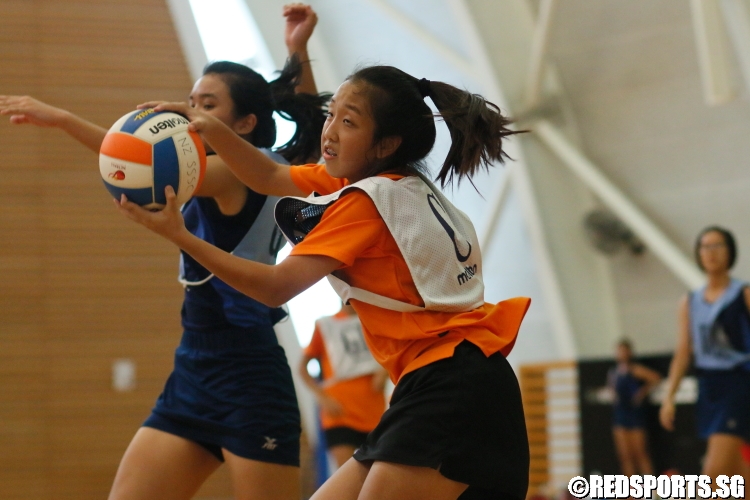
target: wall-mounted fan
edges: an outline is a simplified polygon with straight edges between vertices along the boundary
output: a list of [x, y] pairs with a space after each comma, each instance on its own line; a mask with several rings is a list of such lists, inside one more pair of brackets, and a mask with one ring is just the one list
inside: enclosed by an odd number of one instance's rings
[[629, 227], [625, 225], [622, 221], [609, 211], [604, 209], [594, 209], [585, 216], [583, 223], [587, 237], [592, 245], [601, 252], [608, 255], [613, 255], [625, 248], [635, 255], [642, 254], [645, 250], [645, 246]]

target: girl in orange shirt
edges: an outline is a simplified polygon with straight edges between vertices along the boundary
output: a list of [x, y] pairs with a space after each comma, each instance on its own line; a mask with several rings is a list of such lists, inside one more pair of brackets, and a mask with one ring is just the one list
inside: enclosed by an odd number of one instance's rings
[[[326, 447], [338, 467], [351, 458], [355, 450], [365, 442], [368, 433], [376, 427], [386, 407], [384, 390], [387, 374], [373, 359], [363, 340], [361, 324], [352, 305], [343, 305], [341, 310], [333, 316], [322, 318], [316, 322], [314, 333], [309, 344], [304, 350], [298, 369], [303, 380], [314, 396], [320, 409], [321, 426], [324, 433]], [[320, 381], [313, 378], [306, 367], [311, 359], [315, 359], [320, 363], [321, 373]]]
[[234, 288], [268, 305], [280, 305], [327, 275], [343, 299], [351, 303], [359, 315], [371, 353], [388, 371], [396, 385], [390, 406], [364, 444], [314, 495], [315, 500], [435, 499], [442, 500], [494, 498], [524, 499], [528, 484], [529, 451], [519, 388], [513, 371], [506, 360], [530, 301], [521, 297], [493, 305], [484, 303], [480, 253], [472, 224], [424, 176], [424, 160], [435, 142], [434, 115], [423, 99], [430, 97], [451, 132], [452, 145], [437, 178], [443, 183], [472, 176], [481, 169], [505, 159], [501, 141], [513, 133], [497, 107], [478, 96], [441, 82], [417, 79], [393, 67], [375, 66], [356, 71], [335, 91], [321, 138], [324, 165], [288, 167], [275, 163], [239, 139], [220, 122], [181, 103], [147, 103], [143, 105], [180, 112], [191, 118], [191, 129], [199, 132], [241, 180], [253, 189], [270, 195], [306, 197], [281, 199], [276, 208], [277, 223], [295, 247], [289, 257], [275, 267], [239, 259], [191, 235], [184, 226], [171, 189], [166, 189], [168, 204], [162, 212], [151, 213], [123, 199], [115, 202], [125, 215], [170, 240]]

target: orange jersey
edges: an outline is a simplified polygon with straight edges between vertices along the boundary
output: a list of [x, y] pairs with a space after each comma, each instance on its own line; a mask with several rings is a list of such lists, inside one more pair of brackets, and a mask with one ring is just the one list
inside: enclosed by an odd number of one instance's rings
[[[386, 406], [384, 392], [373, 389], [373, 379], [375, 375], [371, 374], [336, 382], [330, 385], [324, 385], [323, 390], [325, 394], [331, 397], [341, 404], [343, 408], [343, 415], [336, 417], [331, 417], [321, 411], [321, 425], [323, 429], [329, 429], [335, 427], [348, 427], [363, 432], [370, 432], [377, 426]], [[330, 380], [334, 375], [326, 350], [322, 334], [317, 324], [311, 340], [304, 352], [306, 356], [319, 360], [323, 381]], [[333, 317], [346, 317], [346, 313], [340, 312]]]
[[[438, 360], [452, 356], [455, 348], [461, 341], [468, 340], [480, 348], [488, 356], [497, 352], [507, 355], [513, 347], [522, 320], [531, 301], [527, 298], [514, 298], [495, 305], [487, 304], [473, 310], [459, 313], [435, 311], [412, 312], [408, 313], [389, 310], [356, 300], [351, 301], [361, 321], [366, 340], [373, 356], [389, 373], [395, 383], [404, 375]], [[291, 255], [326, 255], [343, 263], [336, 274], [350, 285], [381, 295], [419, 306], [424, 305], [413, 281], [409, 270], [394, 239], [370, 197], [360, 190], [351, 190], [327, 208], [318, 225], [292, 250]], [[334, 178], [327, 174], [324, 164], [291, 167], [291, 176], [298, 188], [309, 195], [313, 191], [323, 195], [335, 192], [347, 185], [347, 180]], [[400, 175], [383, 175], [391, 179], [401, 179]]]

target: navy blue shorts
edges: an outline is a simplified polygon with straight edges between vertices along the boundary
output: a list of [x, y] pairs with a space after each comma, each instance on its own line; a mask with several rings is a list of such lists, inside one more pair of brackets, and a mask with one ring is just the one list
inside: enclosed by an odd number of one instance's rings
[[613, 412], [613, 426], [628, 429], [644, 429], [646, 426], [646, 413], [644, 407], [624, 407], [615, 405]]
[[150, 416], [143, 425], [170, 433], [198, 443], [223, 461], [222, 449], [244, 458], [277, 464], [299, 466], [300, 416], [291, 374], [283, 348], [274, 342], [258, 342], [259, 338], [276, 338], [264, 330], [261, 335], [251, 330], [205, 334], [185, 331], [175, 355], [174, 368]]
[[740, 437], [750, 443], [750, 372], [742, 370], [701, 370], [698, 375], [698, 400], [696, 404], [696, 424], [699, 436], [704, 439], [715, 433], [732, 434]]
[[519, 385], [512, 368], [500, 352], [487, 358], [480, 349], [467, 340], [456, 347], [453, 357], [437, 361], [403, 376], [394, 389], [390, 404], [377, 427], [369, 434], [365, 442], [353, 455], [360, 462], [382, 461], [437, 469], [446, 478], [470, 485], [459, 500], [523, 500], [526, 496], [529, 479], [529, 447]]

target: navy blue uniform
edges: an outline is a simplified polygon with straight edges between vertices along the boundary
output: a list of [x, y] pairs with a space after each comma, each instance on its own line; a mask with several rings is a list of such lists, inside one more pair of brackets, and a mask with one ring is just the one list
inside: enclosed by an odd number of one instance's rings
[[634, 397], [643, 386], [644, 382], [632, 374], [629, 370], [625, 372], [621, 372], [615, 369], [612, 376], [615, 394], [616, 395], [613, 410], [613, 425], [630, 429], [641, 429], [646, 427], [646, 421], [645, 408], [642, 402], [635, 404]]
[[[223, 461], [222, 447], [243, 458], [287, 465], [299, 465], [300, 418], [291, 372], [282, 347], [278, 344], [273, 325], [286, 315], [283, 310], [268, 307], [242, 294], [211, 274], [188, 255], [182, 253], [181, 280], [186, 285], [182, 313], [183, 339], [175, 354], [174, 368], [145, 425], [197, 442]], [[213, 198], [191, 198], [183, 208], [183, 216], [190, 232], [226, 251], [261, 262], [273, 263], [283, 240], [273, 221], [274, 200], [248, 189], [246, 203], [238, 215], [223, 216]]]
[[706, 439], [715, 432], [736, 435], [750, 442], [750, 317], [744, 297], [745, 283], [733, 279], [720, 298], [712, 303], [705, 302], [705, 287], [691, 293], [689, 306], [691, 335], [698, 377], [698, 400], [696, 406], [696, 423], [700, 437]]

